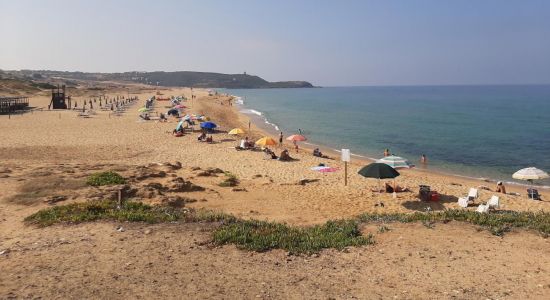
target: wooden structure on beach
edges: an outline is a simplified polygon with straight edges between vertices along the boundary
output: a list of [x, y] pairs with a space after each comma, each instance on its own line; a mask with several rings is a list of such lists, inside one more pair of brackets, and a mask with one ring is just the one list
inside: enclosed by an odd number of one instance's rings
[[23, 110], [29, 107], [29, 98], [27, 97], [0, 97], [0, 114], [10, 114], [20, 110]]
[[52, 89], [52, 98], [50, 103], [49, 108], [54, 109], [70, 109], [71, 107], [71, 98], [70, 96], [66, 96], [66, 88], [64, 84], [61, 88], [58, 84], [57, 89]]

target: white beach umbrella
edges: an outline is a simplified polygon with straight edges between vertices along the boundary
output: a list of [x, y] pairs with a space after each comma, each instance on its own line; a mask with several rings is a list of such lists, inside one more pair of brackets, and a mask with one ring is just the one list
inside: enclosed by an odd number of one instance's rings
[[395, 169], [404, 168], [411, 168], [415, 166], [406, 159], [398, 156], [391, 155], [377, 160], [378, 163], [384, 163], [390, 166]]
[[513, 179], [525, 180], [530, 181], [543, 179], [548, 178], [550, 177], [549, 174], [541, 170], [534, 167], [530, 167], [519, 170], [512, 175]]

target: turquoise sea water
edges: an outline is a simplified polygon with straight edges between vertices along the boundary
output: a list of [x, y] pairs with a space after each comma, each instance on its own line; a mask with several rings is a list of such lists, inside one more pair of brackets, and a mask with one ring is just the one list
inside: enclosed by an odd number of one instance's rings
[[[429, 168], [459, 175], [513, 182], [512, 173], [524, 167], [535, 166], [550, 173], [550, 85], [519, 85], [514, 86], [436, 86], [392, 87], [337, 87], [306, 89], [273, 89], [227, 90], [222, 91], [242, 98], [243, 104], [240, 108], [245, 113], [256, 114], [284, 132], [286, 136], [301, 130], [309, 138], [308, 142], [323, 145], [335, 149], [350, 148], [353, 153], [379, 159], [386, 147], [394, 154], [405, 157], [417, 164], [421, 155], [426, 154], [429, 161]], [[548, 180], [540, 183], [550, 185]]]

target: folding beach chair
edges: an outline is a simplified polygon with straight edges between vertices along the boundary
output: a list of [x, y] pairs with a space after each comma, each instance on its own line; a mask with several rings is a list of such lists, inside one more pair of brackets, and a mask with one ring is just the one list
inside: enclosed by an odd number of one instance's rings
[[468, 195], [468, 200], [472, 201], [478, 198], [478, 190], [475, 188], [470, 188]]
[[464, 208], [468, 207], [468, 198], [464, 197], [460, 197], [458, 200], [458, 204], [459, 206]]
[[527, 188], [528, 198], [535, 200], [541, 200], [540, 195], [537, 189], [530, 188], [528, 190]]
[[490, 208], [499, 208], [499, 197], [495, 195], [494, 194], [488, 202], [487, 201], [487, 206]]
[[481, 204], [477, 207], [476, 212], [481, 213], [488, 213], [489, 211], [489, 205], [488, 205]]

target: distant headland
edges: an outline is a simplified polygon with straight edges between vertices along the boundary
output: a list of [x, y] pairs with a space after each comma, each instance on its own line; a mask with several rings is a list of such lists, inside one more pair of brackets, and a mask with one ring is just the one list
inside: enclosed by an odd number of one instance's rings
[[43, 78], [54, 77], [77, 80], [108, 81], [121, 81], [163, 86], [184, 87], [209, 88], [247, 89], [262, 88], [311, 88], [315, 86], [306, 81], [288, 81], [270, 82], [258, 76], [246, 74], [246, 72], [241, 74], [228, 74], [205, 72], [183, 71], [166, 72], [162, 71], [148, 72], [99, 73], [76, 72], [62, 71], [39, 70], [23, 70], [19, 71], [4, 71], [34, 78], [38, 77]]

